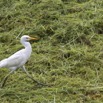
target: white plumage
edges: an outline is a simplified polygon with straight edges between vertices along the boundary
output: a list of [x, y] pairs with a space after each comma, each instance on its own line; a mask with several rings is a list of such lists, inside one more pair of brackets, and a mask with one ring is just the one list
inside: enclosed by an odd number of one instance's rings
[[32, 80], [38, 82], [32, 78], [26, 70], [24, 64], [26, 63], [30, 56], [32, 51], [31, 44], [30, 45], [29, 40], [37, 40], [37, 38], [33, 38], [29, 36], [25, 35], [23, 36], [22, 36], [20, 41], [21, 43], [25, 48], [15, 53], [9, 57], [5, 59], [4, 58], [1, 62], [0, 60], [0, 68], [9, 68], [11, 70], [9, 74], [5, 77], [1, 84], [1, 87], [3, 87], [9, 75], [14, 72], [17, 68], [22, 68], [26, 73]]

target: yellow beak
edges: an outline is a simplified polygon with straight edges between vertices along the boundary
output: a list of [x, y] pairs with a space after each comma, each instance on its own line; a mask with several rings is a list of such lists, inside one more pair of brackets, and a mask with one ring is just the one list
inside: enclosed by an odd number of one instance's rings
[[38, 40], [38, 38], [36, 38], [30, 37], [29, 40]]

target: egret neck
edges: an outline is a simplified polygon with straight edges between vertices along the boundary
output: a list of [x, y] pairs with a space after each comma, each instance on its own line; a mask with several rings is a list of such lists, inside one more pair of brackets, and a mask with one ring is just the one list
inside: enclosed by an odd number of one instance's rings
[[28, 59], [30, 57], [32, 50], [32, 48], [29, 42], [30, 41], [25, 41], [21, 39], [21, 42], [24, 47], [25, 47], [25, 52], [27, 56], [28, 54]]

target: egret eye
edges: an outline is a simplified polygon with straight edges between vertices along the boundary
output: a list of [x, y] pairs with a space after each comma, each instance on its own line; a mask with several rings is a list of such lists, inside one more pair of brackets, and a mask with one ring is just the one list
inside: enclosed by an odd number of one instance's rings
[[26, 37], [26, 41], [27, 40], [30, 38]]

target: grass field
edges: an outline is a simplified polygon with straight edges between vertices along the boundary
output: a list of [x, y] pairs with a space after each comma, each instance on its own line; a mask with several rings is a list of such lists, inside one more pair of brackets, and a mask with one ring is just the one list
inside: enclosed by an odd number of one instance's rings
[[[13, 74], [9, 77], [4, 88], [0, 88], [0, 103], [103, 103], [103, 0], [0, 0], [0, 60], [1, 60], [11, 55], [22, 48], [24, 47], [19, 42], [21, 35], [29, 35], [33, 37], [37, 37], [41, 39], [35, 42], [31, 42], [33, 50], [32, 55], [28, 62], [26, 63], [26, 67], [29, 73], [37, 80], [43, 83], [48, 84], [52, 86], [42, 86], [32, 82], [20, 68]], [[0, 82], [9, 72], [9, 70], [5, 68], [0, 68]]]

